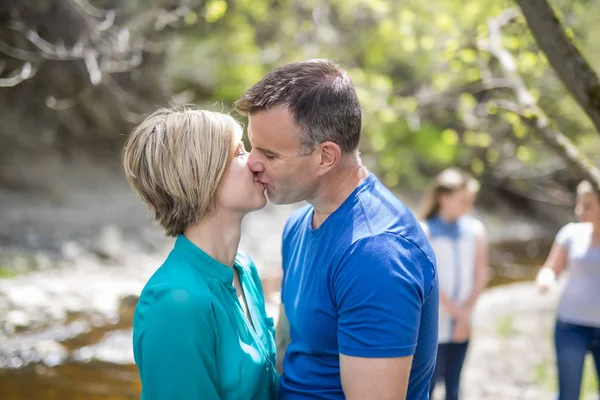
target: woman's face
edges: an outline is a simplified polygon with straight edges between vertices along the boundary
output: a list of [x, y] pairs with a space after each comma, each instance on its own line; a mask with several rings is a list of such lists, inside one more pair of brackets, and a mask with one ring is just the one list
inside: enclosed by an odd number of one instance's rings
[[457, 219], [469, 211], [473, 206], [475, 198], [475, 194], [466, 188], [464, 188], [453, 192], [441, 195], [440, 200], [440, 212], [444, 217], [452, 219]]
[[578, 196], [576, 203], [575, 212], [577, 219], [581, 222], [591, 222], [596, 224], [600, 224], [600, 201], [597, 195], [593, 193], [585, 193]]
[[264, 186], [252, 172], [248, 166], [248, 155], [241, 140], [239, 140], [235, 145], [234, 155], [228, 167], [225, 171], [223, 175], [217, 191], [216, 197], [217, 207], [228, 211], [244, 214], [263, 208], [266, 204], [266, 198], [264, 194]]

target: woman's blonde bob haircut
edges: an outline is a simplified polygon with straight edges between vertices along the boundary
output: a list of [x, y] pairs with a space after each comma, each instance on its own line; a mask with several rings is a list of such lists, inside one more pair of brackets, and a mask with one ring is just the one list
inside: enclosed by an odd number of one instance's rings
[[122, 153], [123, 168], [128, 182], [154, 213], [156, 221], [164, 228], [168, 236], [176, 236], [184, 231], [186, 227], [197, 222], [213, 208], [218, 185], [233, 156], [234, 146], [242, 137], [242, 128], [233, 117], [221, 113], [208, 111], [191, 106], [160, 109], [148, 117], [132, 131], [127, 140]]

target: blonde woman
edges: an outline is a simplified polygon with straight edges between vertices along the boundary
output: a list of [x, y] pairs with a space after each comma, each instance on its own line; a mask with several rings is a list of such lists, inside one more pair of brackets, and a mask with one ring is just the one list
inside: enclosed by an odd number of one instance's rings
[[440, 303], [438, 333], [438, 350], [435, 370], [430, 389], [430, 398], [437, 381], [444, 381], [446, 390], [446, 400], [455, 400], [459, 398], [460, 380], [461, 372], [468, 348], [471, 330], [471, 312], [479, 295], [486, 286], [488, 277], [488, 245], [484, 225], [478, 220], [466, 214], [472, 209], [476, 195], [479, 190], [479, 184], [472, 176], [458, 169], [450, 168], [439, 174], [428, 195], [422, 215], [423, 226], [430, 239], [437, 261], [440, 286]]
[[555, 283], [557, 277], [565, 270], [569, 270], [569, 277], [560, 299], [554, 334], [559, 386], [559, 400], [579, 399], [585, 358], [588, 353], [592, 353], [596, 367], [596, 371], [600, 379], [600, 289], [600, 215], [600, 199], [589, 182], [583, 181], [578, 186], [575, 213], [580, 223], [568, 223], [557, 234], [552, 248], [543, 268], [539, 272], [537, 278], [538, 290], [543, 293], [549, 290]]
[[174, 248], [143, 289], [134, 316], [133, 336], [134, 354], [142, 382], [142, 400], [204, 399], [276, 399], [277, 375], [274, 370], [275, 352], [272, 321], [266, 315], [262, 290], [254, 264], [248, 257], [238, 253], [242, 219], [247, 213], [262, 208], [266, 203], [263, 186], [249, 169], [240, 125], [228, 115], [192, 108], [158, 110], [134, 129], [128, 139], [123, 152], [124, 171], [130, 184], [148, 206], [168, 236], [176, 237]]

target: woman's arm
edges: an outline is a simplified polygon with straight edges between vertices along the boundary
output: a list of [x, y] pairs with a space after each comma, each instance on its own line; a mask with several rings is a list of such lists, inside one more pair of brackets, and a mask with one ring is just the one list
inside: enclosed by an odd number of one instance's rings
[[538, 273], [536, 279], [536, 284], [540, 293], [544, 293], [550, 290], [554, 285], [558, 276], [567, 268], [568, 250], [566, 246], [558, 243], [555, 240], [548, 257], [543, 266]]
[[475, 266], [474, 287], [468, 299], [463, 307], [469, 313], [473, 308], [477, 299], [486, 287], [488, 283], [489, 275], [488, 257], [489, 249], [487, 234], [483, 225], [481, 225], [478, 231], [476, 238]]
[[536, 279], [536, 284], [540, 293], [544, 293], [551, 289], [555, 285], [557, 277], [567, 268], [568, 262], [568, 250], [575, 233], [574, 231], [577, 225], [573, 224], [567, 224], [558, 232], [549, 254], [543, 266], [538, 273]]
[[144, 318], [144, 326], [135, 343], [138, 348], [137, 360], [145, 400], [199, 399], [216, 400], [220, 399], [218, 387], [218, 374], [215, 357], [215, 349], [216, 326], [210, 300], [202, 301], [183, 289], [173, 289], [159, 295]]

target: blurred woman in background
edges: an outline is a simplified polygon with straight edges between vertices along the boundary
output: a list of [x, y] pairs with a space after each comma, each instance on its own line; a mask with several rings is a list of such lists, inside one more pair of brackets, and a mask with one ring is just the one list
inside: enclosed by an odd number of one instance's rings
[[564, 271], [568, 270], [569, 276], [559, 302], [555, 327], [555, 346], [558, 374], [560, 400], [579, 399], [585, 358], [589, 351], [593, 356], [598, 376], [600, 381], [600, 199], [589, 182], [583, 181], [578, 185], [575, 212], [578, 222], [565, 225], [558, 233], [546, 262], [539, 272], [536, 280], [539, 291], [544, 294], [555, 285], [557, 277]]
[[422, 225], [430, 240], [436, 256], [440, 284], [439, 339], [437, 362], [430, 389], [431, 398], [437, 382], [444, 380], [447, 400], [455, 400], [459, 398], [460, 375], [467, 351], [471, 330], [471, 312], [479, 295], [487, 285], [488, 273], [488, 245], [485, 228], [480, 221], [466, 214], [472, 209], [475, 198], [479, 190], [479, 184], [474, 178], [462, 171], [452, 168], [439, 174], [426, 199], [425, 205], [421, 215]]
[[262, 287], [253, 262], [245, 255], [238, 253], [242, 220], [246, 214], [265, 206], [264, 188], [247, 166], [248, 157], [242, 142], [242, 127], [229, 115], [197, 109], [160, 109], [133, 130], [124, 148], [123, 159], [125, 174], [130, 184], [148, 206], [168, 236], [176, 237], [175, 246], [161, 267], [157, 270], [144, 287], [134, 314], [133, 341], [134, 354], [142, 382], [142, 400], [202, 399], [206, 400], [247, 399], [265, 400], [276, 398], [278, 377], [274, 367], [275, 351], [272, 320], [266, 316]]

